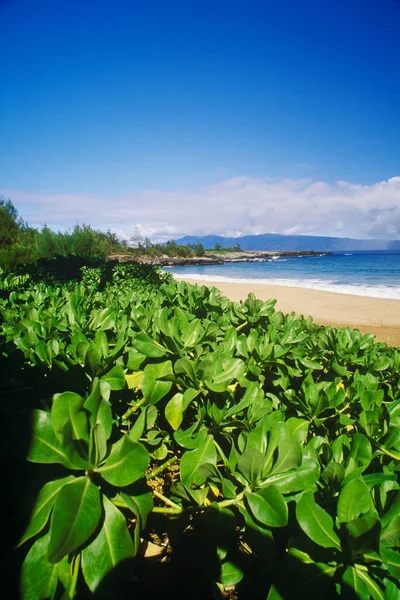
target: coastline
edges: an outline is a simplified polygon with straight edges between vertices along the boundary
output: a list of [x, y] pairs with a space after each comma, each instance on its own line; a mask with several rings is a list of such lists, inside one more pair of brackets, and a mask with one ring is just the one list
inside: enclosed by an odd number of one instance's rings
[[377, 341], [381, 341], [396, 347], [400, 347], [400, 300], [353, 295], [304, 288], [252, 283], [244, 283], [218, 282], [185, 277], [178, 277], [190, 283], [195, 283], [217, 288], [223, 295], [236, 302], [245, 300], [251, 291], [258, 298], [265, 300], [272, 298], [277, 298], [276, 309], [286, 313], [294, 312], [298, 315], [312, 316], [314, 321], [322, 325], [330, 325], [338, 328], [346, 326], [359, 329], [361, 333], [374, 333]]

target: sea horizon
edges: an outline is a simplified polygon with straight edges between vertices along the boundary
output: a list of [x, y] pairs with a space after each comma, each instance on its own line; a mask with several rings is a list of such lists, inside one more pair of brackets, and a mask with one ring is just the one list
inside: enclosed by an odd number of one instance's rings
[[339, 252], [319, 256], [277, 257], [275, 259], [261, 262], [235, 262], [222, 265], [194, 265], [164, 268], [178, 279], [190, 278], [215, 283], [219, 282], [249, 284], [261, 284], [310, 289], [353, 295], [400, 300], [400, 251], [369, 251]]

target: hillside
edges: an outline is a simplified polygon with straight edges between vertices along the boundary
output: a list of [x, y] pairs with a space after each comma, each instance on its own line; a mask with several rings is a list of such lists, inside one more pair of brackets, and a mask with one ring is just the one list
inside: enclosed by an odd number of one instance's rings
[[370, 239], [366, 240], [346, 238], [316, 236], [294, 235], [267, 234], [242, 236], [238, 238], [212, 235], [206, 236], [185, 236], [175, 241], [176, 243], [186, 245], [201, 242], [206, 249], [214, 248], [216, 244], [220, 244], [223, 248], [232, 247], [239, 243], [242, 250], [300, 251], [307, 250], [321, 252], [362, 251], [385, 250], [400, 250], [400, 240], [386, 240]]

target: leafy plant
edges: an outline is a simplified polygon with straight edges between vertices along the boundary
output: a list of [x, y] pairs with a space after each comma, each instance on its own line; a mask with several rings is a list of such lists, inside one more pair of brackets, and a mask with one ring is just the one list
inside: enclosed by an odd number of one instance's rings
[[[212, 586], [235, 586], [239, 597], [274, 599], [308, 597], [379, 599], [399, 597], [400, 549], [399, 525], [400, 397], [400, 352], [354, 330], [322, 327], [307, 319], [275, 312], [275, 300], [263, 302], [250, 295], [244, 303], [234, 304], [212, 289], [176, 283], [159, 271], [122, 265], [109, 277], [95, 270], [84, 270], [83, 281], [52, 286], [17, 277], [2, 281], [8, 292], [0, 301], [2, 320], [0, 325], [4, 456], [30, 464], [32, 477], [43, 480], [17, 548], [23, 555], [20, 590], [26, 599], [99, 595], [111, 574], [126, 563], [136, 579], [132, 591], [157, 589], [157, 580], [142, 567], [148, 544], [156, 543], [160, 553], [167, 549], [169, 560], [164, 564], [178, 597], [211, 597]], [[188, 580], [196, 581], [195, 590], [188, 588]]]

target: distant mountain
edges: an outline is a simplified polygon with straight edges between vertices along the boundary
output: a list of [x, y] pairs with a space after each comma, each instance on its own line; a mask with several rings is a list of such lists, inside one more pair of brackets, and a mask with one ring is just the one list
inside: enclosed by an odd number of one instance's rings
[[203, 236], [185, 236], [176, 240], [176, 243], [186, 245], [201, 242], [206, 249], [214, 248], [215, 244], [219, 244], [224, 248], [232, 247], [239, 244], [242, 250], [264, 250], [297, 251], [310, 250], [315, 251], [328, 252], [388, 250], [396, 250], [400, 251], [400, 240], [357, 239], [333, 237], [312, 236], [300, 235], [286, 235], [265, 233], [260, 235], [250, 235], [239, 237], [225, 237], [213, 235]]

